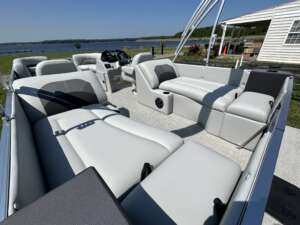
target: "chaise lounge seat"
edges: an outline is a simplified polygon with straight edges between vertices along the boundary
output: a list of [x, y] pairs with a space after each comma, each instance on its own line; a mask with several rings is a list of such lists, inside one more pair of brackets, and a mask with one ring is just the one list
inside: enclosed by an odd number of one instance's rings
[[[108, 106], [105, 93], [93, 72], [76, 72], [65, 74], [31, 78], [15, 81], [13, 86], [21, 101], [32, 125], [37, 147], [43, 167], [47, 184], [50, 189], [57, 187], [88, 167], [94, 166], [104, 179], [116, 197], [120, 197], [139, 181], [144, 164], [149, 163], [155, 167], [183, 144], [183, 140], [174, 134], [133, 121], [121, 115], [115, 110]], [[79, 107], [73, 109], [64, 102], [61, 106], [61, 100], [76, 99]], [[52, 95], [53, 91], [58, 94], [59, 100]], [[37, 90], [36, 96], [33, 90]], [[78, 99], [86, 100], [82, 102]]]
[[239, 165], [211, 150], [203, 146], [188, 141], [185, 145], [180, 148], [166, 160], [142, 182], [123, 200], [122, 205], [133, 225], [137, 225], [164, 224], [168, 225], [181, 224], [204, 224], [209, 225], [218, 224], [222, 216], [222, 211], [218, 211], [218, 200], [225, 205], [228, 203], [241, 174], [241, 169]]

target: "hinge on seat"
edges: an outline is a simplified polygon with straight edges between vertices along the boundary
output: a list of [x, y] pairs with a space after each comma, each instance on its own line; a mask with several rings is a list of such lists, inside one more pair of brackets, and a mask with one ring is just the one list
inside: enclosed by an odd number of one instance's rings
[[226, 210], [227, 206], [226, 204], [222, 202], [223, 201], [218, 198], [215, 198], [214, 201], [214, 213], [217, 217], [218, 218], [218, 222], [220, 222]]
[[148, 176], [152, 173], [153, 169], [153, 166], [149, 163], [144, 163], [144, 164], [141, 174], [141, 181], [142, 181]]

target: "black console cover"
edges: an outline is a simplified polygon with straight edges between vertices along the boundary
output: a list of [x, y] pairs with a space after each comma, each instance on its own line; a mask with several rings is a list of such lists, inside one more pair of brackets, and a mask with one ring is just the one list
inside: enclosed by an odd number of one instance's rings
[[17, 212], [13, 215], [5, 220], [0, 225], [71, 225], [127, 225], [129, 224], [122, 211], [117, 201], [102, 179], [93, 168], [89, 168], [61, 186], [53, 190], [32, 204]]

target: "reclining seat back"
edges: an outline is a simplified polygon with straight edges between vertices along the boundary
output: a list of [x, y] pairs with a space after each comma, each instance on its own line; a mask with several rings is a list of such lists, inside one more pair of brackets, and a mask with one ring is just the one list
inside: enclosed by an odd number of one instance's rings
[[107, 101], [106, 95], [95, 74], [89, 70], [84, 72], [78, 72], [68, 73], [68, 77], [61, 74], [49, 76], [40, 76], [14, 81], [13, 86], [14, 90], [20, 98], [24, 109], [32, 124], [33, 123], [45, 117], [73, 109], [92, 104], [105, 104]]
[[15, 79], [28, 77], [35, 75], [35, 74], [30, 71], [30, 67], [34, 67], [33, 68], [39, 63], [45, 60], [47, 60], [47, 57], [43, 56], [35, 56], [31, 57], [17, 58], [13, 60], [13, 65], [12, 69], [14, 74], [14, 77]]
[[169, 59], [163, 59], [159, 60], [154, 60], [145, 62], [138, 65], [149, 85], [152, 89], [157, 89], [162, 82], [173, 79], [174, 79], [180, 76], [175, 66], [171, 60]]
[[72, 72], [76, 72], [77, 70], [76, 66], [75, 65], [72, 61], [65, 59], [59, 59], [57, 60], [47, 60], [39, 63], [36, 67], [36, 74], [37, 76], [54, 74], [67, 73]]

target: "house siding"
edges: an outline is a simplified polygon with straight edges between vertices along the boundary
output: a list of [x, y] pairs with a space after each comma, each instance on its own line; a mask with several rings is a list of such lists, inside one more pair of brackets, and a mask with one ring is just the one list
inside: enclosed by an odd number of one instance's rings
[[260, 11], [256, 13], [249, 14], [241, 17], [225, 21], [225, 23], [230, 24], [240, 24], [250, 22], [256, 22], [266, 20], [271, 20], [271, 22], [268, 30], [263, 44], [257, 59], [258, 61], [262, 61], [282, 63], [287, 63], [300, 64], [300, 44], [296, 44], [292, 45], [285, 44], [286, 38], [289, 32], [291, 27], [295, 20], [300, 20], [300, 0], [298, 0], [277, 7], [265, 10]]

